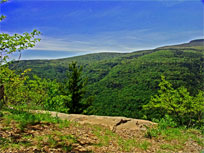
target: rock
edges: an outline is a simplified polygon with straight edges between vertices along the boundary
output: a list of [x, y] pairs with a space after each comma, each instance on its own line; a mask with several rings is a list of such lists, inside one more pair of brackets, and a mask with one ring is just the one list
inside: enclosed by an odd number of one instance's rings
[[46, 152], [49, 152], [49, 148], [50, 147], [46, 146], [42, 149]]
[[137, 130], [143, 130], [147, 129], [144, 127], [149, 126], [153, 126], [157, 124], [150, 121], [137, 119], [122, 117], [101, 116], [91, 115], [74, 114], [70, 114], [60, 113], [50, 111], [34, 110], [30, 110], [30, 112], [37, 113], [49, 113], [53, 116], [56, 117], [56, 116], [60, 118], [61, 119], [66, 120], [75, 121], [81, 124], [86, 124], [86, 123], [94, 125], [101, 125], [109, 128], [110, 130], [115, 131], [118, 129], [122, 129]]

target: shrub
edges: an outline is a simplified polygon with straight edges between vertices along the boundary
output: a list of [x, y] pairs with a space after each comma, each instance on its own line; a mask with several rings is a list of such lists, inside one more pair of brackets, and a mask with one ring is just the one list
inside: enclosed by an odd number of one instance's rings
[[171, 86], [173, 85], [166, 81], [164, 76], [162, 76], [162, 80], [159, 85], [160, 88], [157, 95], [153, 96], [148, 104], [143, 106], [143, 108], [146, 112], [148, 117], [151, 118], [162, 119], [165, 115], [169, 115], [173, 120], [175, 122], [179, 125], [190, 127], [195, 126], [201, 126], [204, 122], [203, 113], [204, 115], [204, 97], [203, 99], [204, 92], [200, 90], [198, 95], [194, 97], [190, 96], [190, 94], [187, 90], [186, 88], [182, 87], [175, 89]]

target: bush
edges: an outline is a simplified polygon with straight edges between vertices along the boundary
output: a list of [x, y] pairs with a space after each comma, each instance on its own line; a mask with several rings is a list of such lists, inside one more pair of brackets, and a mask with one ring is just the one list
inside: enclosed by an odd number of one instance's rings
[[145, 137], [149, 138], [156, 137], [161, 134], [161, 133], [166, 131], [168, 133], [170, 131], [169, 128], [176, 129], [175, 127], [178, 125], [174, 122], [174, 121], [169, 115], [165, 115], [165, 117], [159, 120], [157, 119], [153, 119], [153, 121], [158, 123], [157, 127], [149, 128], [151, 127], [147, 127], [146, 126], [147, 130], [145, 134]]

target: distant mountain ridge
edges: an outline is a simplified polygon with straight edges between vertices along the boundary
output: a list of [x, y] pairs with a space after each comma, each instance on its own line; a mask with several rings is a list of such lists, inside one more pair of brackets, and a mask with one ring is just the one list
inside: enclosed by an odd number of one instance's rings
[[194, 39], [196, 40], [191, 40], [190, 43], [199, 42], [200, 43], [204, 43], [204, 39]]
[[187, 88], [191, 95], [195, 95], [200, 90], [204, 90], [204, 47], [202, 44], [204, 40], [200, 39], [201, 40], [193, 40], [188, 43], [157, 48], [152, 50], [146, 50], [129, 53], [98, 53], [68, 58], [53, 60], [29, 60], [17, 62], [17, 70], [23, 70], [27, 68], [32, 68], [30, 75], [35, 74], [43, 78], [55, 79], [61, 82], [65, 78], [68, 68], [69, 63], [73, 61], [77, 61], [79, 65], [83, 65], [83, 74], [88, 78], [87, 97], [91, 95], [95, 97], [93, 105], [93, 111], [91, 113], [99, 115], [120, 116], [124, 116], [134, 118], [139, 118], [143, 115], [141, 107], [150, 100], [150, 97], [156, 94], [158, 89], [158, 85], [161, 80], [161, 75], [164, 75], [169, 82], [173, 84], [174, 88], [177, 88], [183, 86]]
[[196, 40], [192, 40], [187, 43], [185, 43], [174, 45], [159, 47], [160, 48], [165, 48], [180, 47], [203, 47], [204, 49], [204, 39], [194, 39]]

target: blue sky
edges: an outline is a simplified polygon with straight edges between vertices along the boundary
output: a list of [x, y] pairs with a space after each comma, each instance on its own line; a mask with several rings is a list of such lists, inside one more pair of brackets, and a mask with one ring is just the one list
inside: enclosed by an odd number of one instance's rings
[[1, 13], [5, 14], [7, 18], [4, 22], [0, 23], [0, 28], [1, 32], [12, 33], [10, 34], [16, 33], [31, 32], [34, 28], [42, 32], [41, 41], [36, 47], [23, 52], [22, 59], [32, 59], [41, 58], [46, 59], [66, 57], [96, 52], [129, 52], [138, 50], [155, 48], [155, 47], [172, 44], [186, 42], [190, 40], [203, 37], [204, 20], [203, 17], [204, 6], [202, 0], [128, 0], [112, 0], [108, 1], [102, 0], [93, 1], [83, 0], [77, 0], [73, 1], [69, 0], [56, 1], [44, 0], [10, 0], [10, 2], [6, 3], [1, 6]]

